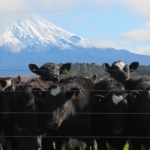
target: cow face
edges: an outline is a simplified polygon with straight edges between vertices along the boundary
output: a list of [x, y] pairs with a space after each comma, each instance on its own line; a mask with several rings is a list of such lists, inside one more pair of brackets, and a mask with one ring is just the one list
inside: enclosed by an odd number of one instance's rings
[[71, 68], [71, 64], [69, 63], [64, 64], [60, 67], [57, 65], [53, 63], [45, 63], [45, 64], [40, 67], [40, 68], [35, 64], [30, 64], [28, 65], [30, 70], [34, 73], [38, 75], [39, 75], [42, 80], [50, 80], [56, 82], [59, 80], [59, 75], [62, 74], [67, 74]]
[[4, 113], [1, 113], [1, 117], [4, 119], [6, 119], [10, 116], [11, 106], [14, 96], [15, 92], [15, 90], [17, 86], [21, 81], [21, 77], [19, 76], [15, 78], [8, 77], [0, 78], [0, 112], [2, 112]]
[[133, 111], [135, 112], [148, 113], [150, 112], [150, 89], [149, 87], [143, 90], [134, 90], [130, 93], [131, 101], [131, 106], [133, 107], [132, 110]]
[[115, 79], [123, 84], [124, 84], [126, 80], [130, 77], [130, 73], [134, 72], [137, 68], [138, 68], [139, 64], [138, 62], [132, 62], [129, 66], [123, 62], [121, 61], [116, 61], [118, 62], [114, 62], [111, 67], [108, 63], [105, 63], [102, 65], [105, 70], [109, 73], [111, 77], [115, 78]]
[[[77, 100], [79, 93], [79, 89], [77, 88], [73, 88], [67, 91], [62, 88], [61, 86], [57, 85], [52, 85], [48, 91], [49, 92], [40, 91], [40, 89], [34, 89], [32, 90], [34, 95], [37, 97], [45, 97], [45, 101], [47, 108], [47, 112], [49, 112], [49, 114], [47, 122], [47, 127], [51, 129], [55, 129], [59, 127], [69, 116], [74, 114], [75, 112], [74, 104], [72, 103]], [[35, 91], [39, 91], [38, 93]]]
[[33, 127], [31, 128], [27, 128], [21, 129], [18, 124], [15, 124], [14, 127], [14, 131], [16, 138], [18, 135], [17, 141], [18, 139], [18, 146], [19, 150], [41, 150], [42, 146], [42, 139], [43, 135], [39, 129]]
[[[123, 91], [115, 92], [111, 91], [113, 92], [109, 92], [106, 96], [96, 95], [93, 97], [93, 101], [94, 100], [96, 104], [97, 102], [97, 107], [102, 108], [103, 112], [105, 116], [105, 121], [107, 128], [108, 131], [109, 129], [109, 133], [110, 133], [115, 136], [116, 135], [122, 135], [124, 130], [126, 119], [126, 114], [128, 110], [128, 106], [126, 98], [128, 98], [127, 94]], [[102, 112], [101, 109], [100, 112]]]

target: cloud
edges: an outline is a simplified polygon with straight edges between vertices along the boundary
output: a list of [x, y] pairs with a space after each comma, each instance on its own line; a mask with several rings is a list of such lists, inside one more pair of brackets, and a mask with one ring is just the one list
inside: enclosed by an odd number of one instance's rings
[[134, 12], [141, 15], [150, 16], [150, 1], [148, 0], [122, 0], [122, 3], [128, 8]]
[[150, 55], [150, 46], [148, 47], [141, 47], [134, 50], [134, 53], [136, 50], [137, 53], [145, 55]]
[[133, 53], [144, 55], [150, 55], [150, 46], [142, 46], [144, 47], [140, 46], [138, 47], [134, 48], [136, 47], [133, 48], [133, 47], [128, 48], [129, 51]]
[[0, 17], [2, 21], [0, 23], [1, 28], [0, 29], [0, 33], [2, 33], [7, 27], [9, 25], [15, 20], [20, 17], [21, 13], [20, 13], [23, 6], [26, 5], [26, 1], [18, 0], [11, 0], [8, 2], [9, 1], [0, 0]]
[[85, 48], [92, 47], [90, 46], [97, 48], [113, 48], [111, 47], [116, 48], [117, 48], [116, 44], [114, 42], [108, 41], [98, 42], [100, 41], [94, 41], [82, 40], [78, 43], [80, 44]]
[[11, 0], [8, 2], [9, 1], [0, 0], [0, 11], [1, 13], [6, 12], [10, 13], [9, 12], [11, 13], [13, 11], [14, 12], [19, 9], [20, 9], [20, 7], [24, 6], [26, 3], [26, 1], [24, 0], [25, 1], [21, 0]]
[[122, 33], [121, 35], [123, 39], [124, 43], [128, 44], [133, 43], [137, 43], [146, 44], [144, 43], [148, 44], [150, 41], [150, 35], [149, 37], [150, 33], [150, 21], [146, 22], [141, 28], [137, 29], [131, 30], [127, 32]]

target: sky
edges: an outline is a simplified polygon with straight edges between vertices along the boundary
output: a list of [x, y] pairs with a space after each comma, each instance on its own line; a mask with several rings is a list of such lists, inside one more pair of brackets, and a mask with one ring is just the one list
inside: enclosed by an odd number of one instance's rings
[[[133, 53], [145, 55], [150, 55], [150, 0], [60, 0], [10, 0], [9, 1], [0, 0], [0, 32], [5, 31], [5, 28], [13, 22], [17, 18], [21, 17], [25, 14], [31, 15], [29, 10], [33, 11], [45, 19], [54, 24], [66, 30], [75, 34], [91, 41], [91, 43], [97, 47], [103, 48], [110, 47], [118, 49], [125, 49]], [[30, 9], [21, 9], [25, 6]]]

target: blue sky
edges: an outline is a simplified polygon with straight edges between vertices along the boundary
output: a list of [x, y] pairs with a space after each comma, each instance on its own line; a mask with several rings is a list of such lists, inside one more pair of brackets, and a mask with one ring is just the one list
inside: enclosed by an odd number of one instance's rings
[[146, 55], [150, 55], [150, 0], [60, 0], [12, 0], [4, 2], [4, 0], [0, 0], [0, 14], [1, 22], [0, 20], [1, 30], [4, 30], [6, 26], [10, 24], [14, 19], [21, 16], [21, 14], [26, 13], [30, 15], [29, 11], [26, 12], [21, 10], [21, 6], [26, 6], [39, 15], [45, 19], [58, 26], [66, 30], [82, 37], [89, 40], [98, 47], [112, 47], [118, 49], [125, 49], [131, 52]]

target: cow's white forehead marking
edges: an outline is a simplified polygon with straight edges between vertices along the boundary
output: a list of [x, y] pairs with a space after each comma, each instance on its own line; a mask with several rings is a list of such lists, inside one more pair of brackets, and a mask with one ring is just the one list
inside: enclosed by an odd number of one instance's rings
[[119, 67], [121, 69], [123, 69], [125, 67], [125, 63], [123, 62], [118, 62], [114, 64]]
[[112, 100], [116, 105], [121, 101], [123, 100], [123, 96], [121, 95], [117, 95], [113, 94], [112, 99]]
[[61, 87], [59, 86], [55, 87], [57, 88], [52, 89], [50, 93], [51, 95], [55, 96], [61, 92]]
[[12, 85], [12, 79], [7, 79], [9, 80], [5, 80], [6, 82], [6, 86], [2, 89], [4, 90], [8, 87]]
[[6, 80], [7, 84], [6, 87], [7, 85], [7, 87], [12, 85], [12, 79], [8, 79], [10, 80]]

